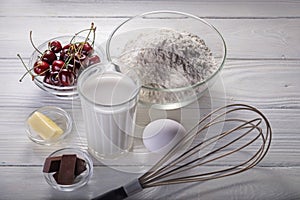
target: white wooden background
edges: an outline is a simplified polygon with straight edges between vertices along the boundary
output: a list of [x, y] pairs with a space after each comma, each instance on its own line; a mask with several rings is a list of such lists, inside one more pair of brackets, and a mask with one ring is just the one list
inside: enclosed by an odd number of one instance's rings
[[[34, 41], [38, 44], [47, 39], [61, 35], [74, 33], [89, 26], [92, 21], [98, 26], [97, 42], [104, 42], [110, 32], [119, 24], [128, 18], [143, 12], [161, 9], [177, 10], [197, 15], [204, 18], [217, 27], [224, 36], [228, 47], [228, 58], [222, 74], [223, 89], [212, 89], [210, 94], [199, 100], [201, 110], [209, 110], [213, 102], [214, 106], [232, 103], [246, 103], [256, 106], [267, 115], [272, 125], [274, 137], [269, 154], [256, 168], [242, 174], [222, 179], [200, 183], [169, 186], [146, 190], [129, 199], [269, 199], [300, 199], [300, 9], [300, 1], [201, 1], [193, 0], [189, 1], [151, 0], [142, 1], [126, 0], [122, 1], [94, 0], [87, 1], [77, 0], [7, 0], [0, 3], [0, 140], [0, 199], [88, 199], [100, 193], [121, 185], [139, 174], [126, 173], [113, 169], [95, 161], [94, 176], [87, 186], [75, 192], [59, 192], [51, 188], [45, 181], [41, 172], [44, 159], [48, 154], [57, 149], [69, 145], [83, 147], [85, 143], [77, 138], [79, 132], [83, 132], [83, 127], [79, 125], [63, 143], [48, 147], [35, 144], [28, 139], [25, 133], [24, 121], [28, 114], [38, 107], [49, 105], [58, 105], [73, 114], [81, 109], [75, 102], [73, 109], [69, 101], [56, 99], [34, 86], [29, 77], [22, 83], [17, 82], [24, 70], [16, 56], [19, 52], [27, 62], [33, 49], [29, 41], [29, 31], [33, 30]], [[145, 124], [150, 115], [146, 108], [139, 108], [138, 119], [140, 124]], [[177, 111], [172, 111], [170, 115], [176, 118]], [[197, 108], [192, 105], [184, 109], [193, 109]], [[191, 116], [190, 122], [196, 119]]]

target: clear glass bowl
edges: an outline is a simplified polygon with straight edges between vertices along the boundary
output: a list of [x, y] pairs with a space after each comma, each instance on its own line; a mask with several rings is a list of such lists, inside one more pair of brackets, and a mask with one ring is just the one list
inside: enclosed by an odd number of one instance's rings
[[[141, 14], [125, 21], [116, 28], [111, 34], [106, 43], [106, 53], [108, 61], [114, 64], [117, 71], [125, 71], [129, 68], [135, 68], [141, 77], [142, 83], [142, 87], [139, 98], [141, 103], [149, 104], [155, 108], [164, 109], [174, 109], [179, 108], [191, 103], [196, 100], [214, 83], [224, 64], [226, 56], [226, 44], [221, 34], [215, 27], [199, 17], [185, 13], [173, 11], [154, 11]], [[201, 38], [205, 43], [202, 50], [205, 54], [205, 45], [208, 49], [207, 54], [214, 64], [210, 72], [206, 72], [205, 65], [202, 55], [193, 54], [202, 43], [198, 42]], [[192, 38], [187, 42], [180, 38], [184, 35], [191, 34], [193, 38], [196, 38], [196, 43]], [[165, 68], [161, 68], [160, 64], [162, 57], [167, 57]], [[185, 49], [180, 49], [176, 41], [186, 42]], [[185, 78], [188, 76], [196, 76], [199, 78], [191, 81]], [[170, 80], [167, 86], [158, 81], [160, 78], [160, 81]], [[174, 40], [168, 36], [174, 35]], [[168, 66], [168, 61], [174, 62]], [[194, 44], [192, 50], [190, 44]], [[173, 72], [177, 66], [176, 73]], [[197, 72], [205, 73], [205, 79], [203, 74]], [[147, 62], [148, 68], [145, 67]], [[185, 64], [180, 66], [183, 62]]]
[[[76, 97], [78, 97], [77, 87], [77, 83], [75, 81], [75, 84], [71, 86], [57, 86], [45, 83], [43, 80], [45, 76], [36, 76], [34, 79], [34, 83], [41, 89], [62, 99], [72, 99]], [[50, 41], [57, 40], [61, 42], [62, 46], [68, 44], [73, 36], [74, 35], [70, 35], [68, 36], [61, 36], [50, 39], [46, 41], [42, 44], [37, 47], [41, 52], [43, 52], [48, 49], [48, 44]], [[94, 51], [93, 55], [98, 55], [100, 58], [101, 62], [106, 62], [106, 58], [104, 50], [96, 43], [94, 43]], [[39, 52], [35, 50], [32, 54], [29, 61], [28, 67], [31, 69], [38, 58], [39, 57], [41, 56]], [[76, 36], [74, 40], [74, 42], [80, 42], [85, 41], [85, 37], [81, 36]], [[83, 69], [80, 69], [79, 72], [80, 73]], [[87, 41], [91, 44], [90, 40]]]
[[[58, 107], [52, 106], [46, 106], [38, 109], [34, 111], [30, 114], [26, 120], [25, 124], [26, 128], [26, 131], [29, 138], [36, 143], [46, 145], [51, 145], [56, 143], [64, 139], [72, 130], [72, 120], [70, 115], [64, 110]], [[38, 133], [32, 129], [28, 122], [29, 117], [37, 111], [49, 117], [52, 121], [53, 121], [63, 130], [63, 134], [58, 137], [51, 139], [45, 140], [41, 137], [40, 137]]]
[[87, 184], [91, 177], [92, 177], [93, 171], [93, 162], [91, 158], [87, 152], [86, 151], [79, 148], [62, 148], [50, 154], [48, 157], [60, 156], [64, 154], [76, 154], [78, 158], [80, 158], [84, 160], [86, 164], [86, 170], [79, 175], [75, 178], [74, 184], [68, 185], [62, 185], [57, 183], [53, 176], [55, 172], [51, 173], [47, 173], [43, 172], [46, 182], [55, 189], [62, 191], [72, 191], [77, 189]]

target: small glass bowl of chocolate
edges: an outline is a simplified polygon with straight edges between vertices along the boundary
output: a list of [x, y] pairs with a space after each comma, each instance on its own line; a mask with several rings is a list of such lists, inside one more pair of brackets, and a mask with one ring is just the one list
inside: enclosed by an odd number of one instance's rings
[[92, 160], [86, 151], [78, 148], [64, 148], [56, 151], [50, 154], [45, 160], [43, 168], [43, 172], [46, 182], [50, 185], [55, 189], [62, 191], [72, 191], [77, 189], [83, 186], [88, 183], [88, 182], [92, 176], [93, 170], [93, 164]]

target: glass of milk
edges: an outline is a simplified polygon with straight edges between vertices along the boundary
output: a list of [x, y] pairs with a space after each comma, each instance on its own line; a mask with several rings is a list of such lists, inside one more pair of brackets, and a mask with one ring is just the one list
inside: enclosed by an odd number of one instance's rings
[[82, 72], [78, 80], [78, 90], [81, 102], [82, 110], [85, 123], [86, 133], [89, 151], [96, 159], [106, 159], [115, 158], [130, 150], [133, 144], [136, 110], [140, 88], [140, 83], [136, 74], [132, 71], [125, 74], [116, 71], [106, 70], [108, 64], [99, 64], [90, 67]]

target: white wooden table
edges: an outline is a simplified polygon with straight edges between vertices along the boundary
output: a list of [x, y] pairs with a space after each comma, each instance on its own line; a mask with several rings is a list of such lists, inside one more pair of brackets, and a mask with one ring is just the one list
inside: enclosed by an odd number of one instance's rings
[[[26, 137], [24, 122], [29, 113], [42, 106], [49, 105], [59, 106], [74, 115], [81, 110], [78, 104], [73, 105], [70, 101], [60, 100], [37, 88], [28, 77], [21, 83], [17, 81], [25, 71], [15, 54], [20, 53], [27, 62], [33, 50], [29, 40], [29, 31], [32, 30], [35, 43], [39, 44], [46, 39], [66, 34], [71, 34], [89, 26], [92, 21], [97, 25], [97, 42], [104, 42], [112, 30], [119, 24], [130, 17], [143, 12], [161, 9], [177, 10], [194, 14], [205, 19], [217, 27], [224, 37], [228, 48], [228, 57], [222, 74], [223, 88], [213, 88], [210, 93], [199, 100], [201, 110], [209, 110], [213, 102], [214, 106], [232, 103], [245, 103], [253, 105], [262, 110], [270, 120], [274, 134], [271, 148], [265, 159], [256, 167], [245, 173], [231, 177], [200, 183], [168, 186], [143, 191], [129, 199], [279, 199], [300, 199], [300, 57], [300, 1], [258, 1], [202, 2], [194, 0], [190, 1], [130, 1], [54, 1], [30, 0], [24, 1], [12, 0], [10, 1], [1, 1], [0, 6], [0, 107], [0, 199], [90, 199], [98, 194], [119, 186], [139, 175], [135, 173], [128, 173], [117, 170], [113, 167], [94, 161], [94, 174], [88, 185], [74, 192], [60, 192], [53, 189], [46, 183], [41, 172], [44, 159], [53, 151], [66, 146], [85, 147], [84, 139], [79, 139], [78, 134], [84, 133], [83, 126], [79, 124], [65, 141], [53, 146], [44, 146], [33, 143]], [[138, 112], [139, 123], [145, 124], [150, 115], [147, 109], [140, 108]], [[170, 115], [176, 117], [178, 111], [172, 111]], [[191, 105], [185, 109], [197, 109]], [[190, 122], [196, 119], [191, 116]]]

